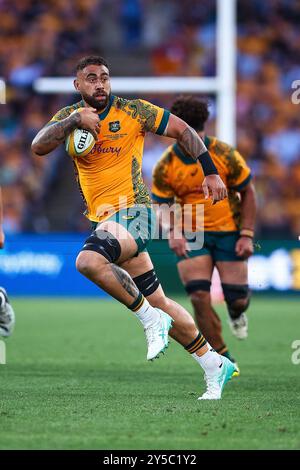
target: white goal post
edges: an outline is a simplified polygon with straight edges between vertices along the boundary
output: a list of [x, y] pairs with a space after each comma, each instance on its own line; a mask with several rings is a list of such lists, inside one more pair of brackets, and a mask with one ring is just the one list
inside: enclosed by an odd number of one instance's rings
[[[128, 93], [132, 94], [155, 93], [214, 93], [216, 97], [216, 133], [219, 138], [230, 144], [235, 145], [236, 141], [235, 103], [236, 97], [236, 0], [217, 0], [217, 36], [216, 40], [217, 54], [217, 77], [117, 77], [112, 79], [112, 88], [114, 93]], [[33, 85], [36, 92], [41, 93], [74, 93], [73, 81], [73, 77], [44, 77], [36, 80]]]

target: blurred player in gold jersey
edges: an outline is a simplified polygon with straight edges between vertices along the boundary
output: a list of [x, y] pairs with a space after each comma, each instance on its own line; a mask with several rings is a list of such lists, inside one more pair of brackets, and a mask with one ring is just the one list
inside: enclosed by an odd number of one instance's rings
[[[211, 304], [210, 292], [211, 282], [214, 266], [218, 270], [229, 315], [229, 324], [234, 335], [240, 339], [246, 338], [248, 324], [245, 312], [249, 304], [250, 298], [247, 273], [247, 260], [253, 252], [253, 241], [256, 207], [255, 190], [251, 180], [251, 172], [245, 161], [238, 151], [214, 137], [205, 135], [204, 126], [209, 116], [208, 103], [192, 96], [183, 96], [174, 101], [171, 112], [185, 121], [197, 131], [204, 142], [222, 179], [226, 184], [229, 197], [213, 205], [210, 200], [206, 200], [201, 190], [201, 186], [204, 176], [202, 169], [190, 158], [182, 147], [177, 143], [168, 148], [155, 167], [153, 175], [152, 197], [155, 202], [171, 204], [175, 202], [180, 203], [183, 209], [192, 206], [193, 231], [203, 231], [203, 246], [197, 249], [187, 242], [183, 233], [176, 233], [176, 224], [170, 227], [169, 246], [177, 254], [179, 274], [193, 305], [197, 324], [206, 338], [215, 350], [233, 360], [222, 337], [221, 321]], [[197, 228], [196, 213], [197, 204], [204, 205], [204, 226]]]
[[219, 175], [202, 140], [190, 126], [166, 110], [140, 99], [128, 100], [112, 95], [108, 65], [102, 57], [90, 56], [79, 61], [76, 71], [75, 88], [81, 94], [82, 100], [59, 111], [37, 135], [32, 144], [32, 151], [39, 155], [46, 155], [64, 142], [69, 134], [78, 127], [92, 132], [96, 141], [92, 150], [85, 156], [73, 157], [79, 187], [86, 204], [86, 215], [93, 225], [93, 231], [86, 241], [77, 258], [76, 265], [80, 272], [131, 310], [143, 325], [148, 345], [147, 360], [153, 360], [168, 347], [168, 333], [185, 348], [205, 371], [207, 390], [199, 399], [219, 399], [225, 384], [233, 375], [235, 368], [231, 362], [212, 349], [198, 330], [192, 318], [184, 308], [165, 296], [146, 248], [153, 233], [155, 216], [151, 208], [151, 200], [141, 175], [144, 138], [147, 132], [173, 137], [189, 155], [199, 161], [206, 176], [202, 185], [207, 198], [210, 194], [214, 201], [223, 200], [227, 194], [226, 188]]

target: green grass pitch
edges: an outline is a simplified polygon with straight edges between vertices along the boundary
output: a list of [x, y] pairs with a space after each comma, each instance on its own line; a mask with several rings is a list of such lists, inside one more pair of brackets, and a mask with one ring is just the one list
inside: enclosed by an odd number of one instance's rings
[[[300, 301], [295, 299], [254, 298], [249, 312], [250, 336], [244, 343], [232, 337], [227, 326], [224, 306], [217, 307], [223, 318], [225, 337], [233, 355], [237, 358], [241, 369], [241, 376], [232, 380], [225, 388], [222, 401], [201, 403], [196, 399], [204, 390], [203, 374], [196, 362], [173, 340], [166, 355], [153, 363], [146, 362], [146, 345], [142, 328], [130, 312], [114, 301], [74, 299], [14, 299], [13, 303], [17, 314], [17, 325], [14, 335], [6, 341], [7, 365], [0, 365], [0, 449], [179, 449], [300, 449], [300, 366], [292, 363], [292, 342], [300, 337]], [[187, 299], [177, 299], [191, 310]]]

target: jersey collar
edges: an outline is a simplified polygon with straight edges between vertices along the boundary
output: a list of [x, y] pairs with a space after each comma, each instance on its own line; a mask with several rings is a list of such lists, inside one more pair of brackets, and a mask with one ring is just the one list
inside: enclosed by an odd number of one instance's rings
[[104, 120], [107, 116], [110, 110], [114, 99], [114, 95], [111, 95], [109, 101], [108, 106], [100, 113], [98, 113], [99, 118], [100, 120]]
[[211, 142], [210, 138], [206, 135], [205, 135], [203, 140], [205, 145], [208, 150]]

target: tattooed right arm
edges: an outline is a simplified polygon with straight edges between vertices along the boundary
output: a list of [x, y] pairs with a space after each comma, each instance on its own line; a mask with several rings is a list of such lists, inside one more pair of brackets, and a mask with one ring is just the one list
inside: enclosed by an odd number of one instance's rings
[[49, 153], [57, 147], [66, 139], [67, 135], [71, 132], [81, 124], [81, 118], [80, 113], [75, 113], [60, 121], [46, 126], [41, 129], [35, 137], [32, 143], [31, 148], [34, 153], [41, 156]]

